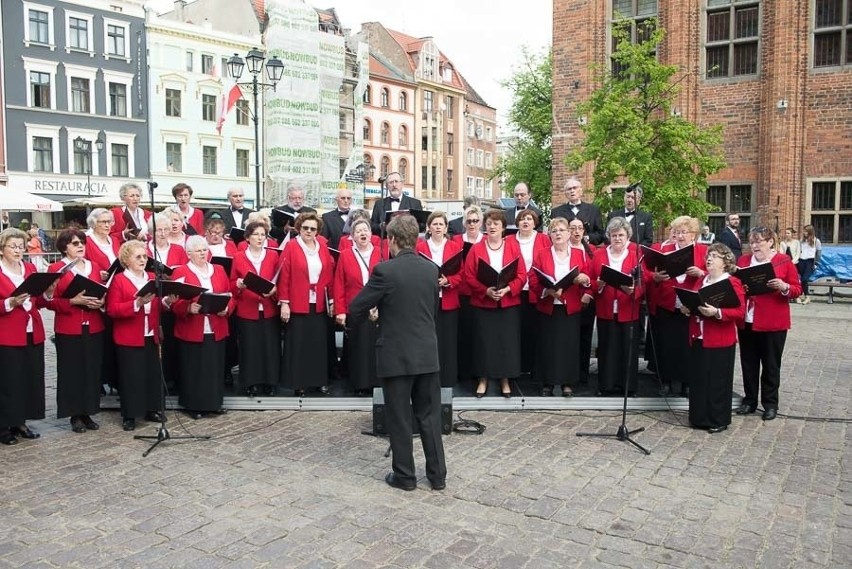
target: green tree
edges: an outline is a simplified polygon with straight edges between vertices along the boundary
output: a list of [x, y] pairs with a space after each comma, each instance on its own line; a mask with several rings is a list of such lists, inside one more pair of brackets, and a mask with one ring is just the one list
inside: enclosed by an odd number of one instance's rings
[[516, 137], [509, 145], [509, 150], [502, 158], [495, 171], [495, 176], [502, 180], [504, 189], [510, 195], [517, 182], [525, 182], [529, 185], [533, 200], [541, 207], [549, 209], [551, 200], [552, 159], [551, 135], [553, 122], [552, 113], [552, 54], [549, 48], [545, 53], [533, 54], [525, 49], [523, 65], [507, 80], [503, 82], [503, 86], [512, 90], [513, 100], [509, 115], [509, 124]]
[[701, 219], [716, 208], [704, 200], [707, 184], [707, 177], [725, 167], [722, 145], [722, 126], [701, 127], [672, 112], [679, 89], [679, 82], [674, 79], [679, 67], [673, 65], [663, 65], [657, 60], [656, 52], [666, 33], [651, 19], [642, 30], [647, 39], [638, 43], [630, 42], [630, 23], [625, 20], [612, 26], [617, 47], [612, 55], [613, 65], [599, 66], [594, 69], [598, 87], [588, 100], [578, 106], [579, 115], [587, 118], [581, 129], [585, 136], [583, 143], [566, 157], [566, 166], [576, 171], [589, 162], [593, 162], [593, 191], [596, 203], [606, 212], [622, 205], [621, 196], [610, 192], [611, 185], [640, 182], [645, 190], [642, 208], [651, 213], [659, 226], [679, 215], [689, 215]]

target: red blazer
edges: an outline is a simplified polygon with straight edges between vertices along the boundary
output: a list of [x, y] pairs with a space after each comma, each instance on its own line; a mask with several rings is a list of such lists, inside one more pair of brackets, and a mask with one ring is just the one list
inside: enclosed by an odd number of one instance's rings
[[[335, 315], [347, 314], [349, 304], [363, 287], [362, 272], [362, 261], [357, 257], [358, 253], [352, 248], [346, 247], [341, 253], [336, 266], [334, 278], [334, 307]], [[375, 245], [368, 263], [368, 272], [372, 273], [373, 268], [380, 262], [380, 249]], [[340, 245], [344, 244], [343, 238]]]
[[[307, 258], [296, 239], [292, 239], [287, 243], [281, 256], [281, 268], [277, 284], [279, 301], [289, 301], [291, 313], [304, 314], [310, 313], [309, 298], [311, 286], [309, 282]], [[316, 312], [321, 313], [326, 313], [326, 298], [334, 298], [333, 289], [334, 271], [335, 263], [326, 245], [322, 241], [317, 240], [322, 268], [318, 281], [315, 286], [316, 294]]]
[[268, 280], [275, 282], [279, 263], [279, 255], [276, 251], [265, 250], [265, 256], [261, 263], [260, 272], [257, 271], [244, 250], [239, 252], [234, 256], [230, 277], [231, 290], [234, 296], [237, 316], [244, 319], [258, 320], [260, 315], [258, 305], [262, 304], [264, 319], [278, 317], [277, 306], [277, 293], [266, 298], [248, 289], [237, 289], [236, 282], [238, 278], [243, 278], [250, 272], [256, 274]]
[[[270, 237], [267, 237], [267, 241], [264, 247], [269, 247], [278, 248], [279, 246], [278, 241]], [[244, 251], [248, 248], [248, 244], [247, 240], [245, 241], [241, 241], [237, 247], [237, 251]]]
[[[603, 291], [598, 294], [595, 284], [601, 273], [602, 264], [609, 265], [608, 247], [602, 245], [596, 251], [591, 264], [589, 275], [592, 281], [592, 286], [590, 290], [595, 291], [596, 303], [596, 317], [610, 321], [616, 319], [616, 315], [613, 314], [613, 302], [617, 300], [619, 306], [617, 316], [618, 322], [630, 322], [638, 320], [642, 294], [642, 286], [636, 286], [632, 296], [625, 293], [620, 289], [605, 284]], [[628, 248], [627, 253], [622, 265], [621, 271], [629, 274], [637, 265], [637, 255], [635, 251]]]
[[[103, 252], [90, 235], [87, 235], [85, 247], [85, 256], [87, 259], [96, 263], [105, 270], [109, 268], [112, 263], [107, 256]], [[121, 243], [120, 240], [110, 236], [112, 248], [115, 255], [117, 258]]]
[[[801, 295], [802, 289], [798, 272], [796, 267], [787, 255], [776, 253], [771, 260], [776, 277], [790, 285], [789, 295], [785, 296], [779, 291], [748, 297], [748, 302], [753, 303], [754, 307], [752, 330], [758, 332], [781, 331], [791, 329], [791, 323], [789, 299], [795, 299]], [[738, 267], [750, 267], [752, 254], [747, 254], [740, 257], [737, 262]]]
[[[542, 250], [549, 250], [552, 245], [552, 243], [548, 235], [544, 233], [535, 231], [534, 233], [535, 239], [533, 245], [533, 254], [532, 259], [534, 260], [538, 252]], [[508, 242], [510, 240], [517, 243], [520, 251], [520, 244], [517, 238], [517, 234], [513, 234], [505, 238]], [[528, 299], [530, 303], [534, 304], [539, 300], [528, 290]], [[526, 265], [526, 269], [529, 271], [531, 267]], [[529, 281], [525, 281], [526, 284]]]
[[[643, 280], [648, 291], [649, 301], [649, 311], [652, 315], [656, 315], [656, 309], [662, 308], [670, 312], [675, 312], [676, 299], [675, 286], [683, 288], [693, 289], [697, 283], [702, 281], [703, 277], [695, 278], [687, 276], [684, 282], [679, 284], [674, 277], [656, 284], [653, 279], [653, 272], [643, 267]], [[694, 265], [706, 273], [705, 259], [707, 251], [707, 246], [696, 242], [694, 246]], [[670, 243], [657, 248], [664, 252], [675, 251], [675, 243]]]
[[[551, 315], [555, 306], [554, 299], [550, 296], [542, 297], [545, 287], [536, 271], [531, 268], [528, 275], [530, 285], [529, 289], [531, 300], [535, 302], [536, 309], [543, 314]], [[563, 290], [561, 298], [564, 310], [569, 314], [573, 314], [582, 310], [581, 298], [584, 293], [594, 296], [591, 287], [586, 287], [575, 284]], [[538, 250], [534, 258], [533, 266], [547, 275], [554, 276], [555, 268], [551, 248]], [[579, 266], [580, 272], [588, 274], [592, 260], [584, 255], [581, 250], [570, 247], [570, 259], [569, 263], [571, 268]]]
[[486, 236], [482, 241], [474, 245], [470, 250], [465, 262], [464, 277], [469, 287], [471, 294], [471, 305], [476, 307], [494, 309], [494, 308], [515, 306], [520, 304], [520, 298], [526, 279], [526, 270], [517, 241], [506, 241], [503, 250], [502, 265], [504, 266], [519, 257], [518, 269], [515, 276], [509, 283], [510, 292], [498, 303], [485, 296], [487, 288], [476, 278], [479, 258], [488, 264], [489, 260]]
[[[176, 316], [174, 329], [175, 337], [181, 340], [192, 342], [202, 342], [204, 338], [204, 317], [208, 317], [215, 339], [219, 341], [226, 338], [229, 334], [228, 317], [215, 314], [189, 314], [189, 308], [192, 303], [197, 301], [198, 297], [191, 300], [179, 299], [172, 304], [171, 310]], [[213, 289], [208, 292], [221, 293], [231, 293], [231, 283], [223, 268], [218, 265], [211, 265], [213, 269], [212, 282]], [[200, 286], [200, 281], [196, 274], [186, 264], [176, 268], [172, 275], [172, 280], [178, 280], [183, 279], [184, 283]], [[228, 314], [233, 313], [235, 301], [232, 296], [227, 307]]]
[[[204, 223], [204, 214], [198, 207], [193, 207], [193, 212], [191, 216], [187, 219], [187, 224], [193, 227], [198, 235], [204, 236], [205, 232]], [[183, 216], [183, 214], [179, 209], [178, 213]]]
[[[470, 288], [464, 275], [464, 269], [463, 272], [463, 277], [461, 282], [459, 286], [459, 296], [465, 296], [469, 297], [471, 294]], [[452, 241], [458, 244], [459, 248], [463, 248], [465, 242], [462, 234], [457, 234], [452, 237]], [[485, 237], [483, 234], [483, 240]]]
[[[459, 287], [464, 279], [464, 264], [462, 270], [452, 276], [448, 277], [448, 286], [441, 288], [441, 309], [446, 311], [456, 310], [460, 308], [459, 293]], [[442, 263], [448, 260], [462, 249], [456, 240], [448, 240], [443, 251]], [[431, 260], [431, 253], [428, 243], [425, 239], [418, 239], [416, 246], [416, 252], [424, 254]]]
[[[126, 227], [125, 219], [123, 218], [125, 207], [121, 207], [115, 207], [111, 209], [115, 222], [110, 231], [110, 236], [121, 244], [124, 240], [122, 234]], [[144, 220], [146, 224], [152, 215], [149, 211], [142, 209]]]
[[[151, 312], [147, 317], [142, 307], [137, 312], [134, 307], [137, 290], [135, 286], [128, 278], [125, 273], [121, 272], [115, 275], [111, 283], [106, 300], [107, 314], [113, 321], [113, 339], [116, 345], [131, 347], [143, 347], [145, 342], [145, 319], [148, 318], [148, 327], [153, 330], [153, 336], [155, 343], [159, 344], [159, 334], [158, 327], [159, 319], [160, 301], [155, 297], [151, 302]], [[145, 274], [150, 281], [154, 278], [154, 274], [149, 272]]]
[[[721, 309], [721, 319], [703, 317], [700, 313], [691, 315], [689, 323], [689, 340], [691, 345], [701, 334], [700, 322], [703, 322], [703, 348], [723, 348], [735, 345], [737, 341], [737, 327], [742, 321], [745, 315], [746, 304], [744, 290], [738, 279], [730, 277], [731, 282], [741, 305], [737, 308], [727, 308]], [[703, 278], [694, 285], [693, 290], [699, 290], [703, 285]]]
[[[102, 332], [105, 328], [102, 314], [100, 310], [90, 310], [71, 304], [70, 300], [61, 297], [74, 278], [74, 273], [68, 270], [59, 280], [53, 294], [53, 299], [47, 302], [47, 307], [55, 312], [54, 325], [54, 333], [68, 335], [82, 335], [82, 325], [84, 321], [88, 321], [90, 334]], [[91, 260], [91, 272], [84, 276], [98, 283], [102, 283], [100, 272], [106, 269]], [[48, 272], [57, 272], [66, 266], [64, 259], [49, 265]]]
[[[224, 240], [225, 248], [225, 256], [233, 258], [239, 252], [236, 245], [230, 240]], [[213, 258], [213, 254], [208, 248], [207, 260], [208, 262]]]
[[[173, 268], [181, 266], [190, 261], [184, 248], [176, 244], [170, 243], [166, 259], [161, 259], [159, 260], [169, 267]], [[154, 258], [150, 247], [155, 246], [153, 242], [149, 242], [146, 251], [149, 257]]]
[[[16, 287], [6, 275], [0, 273], [0, 346], [27, 346], [27, 336], [26, 327], [31, 316], [33, 324], [33, 343], [38, 344], [44, 343], [45, 337], [44, 328], [39, 309], [48, 305], [42, 296], [31, 298], [32, 307], [30, 311], [26, 311], [22, 305], [14, 308], [10, 311], [6, 311], [5, 301], [9, 298]], [[31, 263], [24, 261], [24, 278], [37, 271], [35, 266]], [[5, 374], [11, 370], [3, 370]]]

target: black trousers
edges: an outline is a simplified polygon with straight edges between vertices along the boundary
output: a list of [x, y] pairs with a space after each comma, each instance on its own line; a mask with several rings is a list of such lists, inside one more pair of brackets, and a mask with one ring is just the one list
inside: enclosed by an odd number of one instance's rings
[[778, 409], [779, 400], [780, 374], [781, 361], [788, 331], [753, 332], [751, 323], [746, 323], [744, 328], [739, 330], [740, 357], [743, 380], [744, 394], [743, 404], [757, 405], [759, 392], [762, 409]]
[[412, 437], [413, 431], [412, 414], [418, 425], [425, 457], [427, 478], [431, 481], [444, 481], [446, 477], [446, 466], [441, 435], [440, 409], [441, 401], [439, 372], [427, 374], [382, 378], [387, 414], [386, 422], [392, 453], [392, 469], [404, 484], [416, 484], [416, 479]]

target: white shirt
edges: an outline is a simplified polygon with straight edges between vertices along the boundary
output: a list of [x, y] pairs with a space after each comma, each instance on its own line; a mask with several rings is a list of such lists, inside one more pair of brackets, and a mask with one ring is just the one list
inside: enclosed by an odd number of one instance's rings
[[138, 208], [133, 212], [129, 212], [128, 208], [125, 205], [122, 209], [129, 213], [139, 231], [139, 235], [148, 235], [148, 225], [145, 219], [142, 208]]
[[[622, 270], [623, 264], [629, 250], [626, 246], [620, 257], [615, 257], [611, 245], [607, 246], [608, 264], [611, 268], [623, 272]], [[613, 302], [613, 314], [618, 314], [618, 302], [617, 298]]]
[[[560, 259], [557, 254], [555, 247], [551, 247], [551, 251], [555, 269], [553, 277], [555, 282], [557, 282], [566, 276], [571, 270], [570, 262], [571, 256], [570, 245], [565, 259]], [[554, 300], [554, 304], [563, 304], [560, 297]]]
[[[125, 270], [123, 273], [128, 280], [133, 284], [137, 291], [143, 288], [149, 280], [146, 273], [143, 272], [142, 277], [138, 277], [130, 270]], [[151, 310], [151, 303], [147, 303], [141, 308], [144, 312], [145, 316], [144, 323], [144, 337], [150, 337], [154, 335], [154, 330], [149, 321]], [[138, 311], [141, 309], [134, 300], [134, 312]], [[156, 299], [155, 299], [150, 302], [156, 302]]]
[[[322, 269], [322, 261], [319, 255], [319, 243], [314, 241], [314, 251], [308, 248], [300, 236], [296, 239], [306, 257], [308, 268], [309, 285], [317, 285]], [[312, 288], [309, 292], [309, 303], [314, 305], [317, 301], [317, 297], [316, 290]]]
[[208, 248], [212, 256], [223, 257], [227, 257], [227, 252], [225, 243], [216, 244], [212, 244], [208, 243]]
[[489, 259], [489, 263], [492, 268], [499, 273], [503, 267], [503, 257], [504, 243], [501, 243], [500, 247], [496, 251], [491, 249], [486, 242], [486, 248], [488, 253]]
[[361, 273], [362, 283], [365, 286], [369, 279], [369, 273], [368, 268], [374, 247], [369, 243], [367, 252], [363, 253], [355, 246], [353, 244], [352, 250], [354, 254], [361, 258], [358, 262]]
[[[532, 267], [535, 238], [537, 233], [533, 232], [532, 236], [525, 240], [521, 237], [520, 233], [516, 234], [516, 237], [521, 249], [521, 254], [526, 268]], [[528, 279], [527, 279], [522, 290], [528, 290], [529, 286]]]
[[[214, 272], [214, 266], [207, 262], [204, 270], [191, 262], [186, 265], [199, 279], [199, 284], [202, 288], [206, 288], [209, 292], [214, 292], [212, 281], [212, 277]], [[209, 319], [209, 315], [204, 314], [204, 334], [212, 334], [213, 332]]]
[[[261, 272], [261, 267], [266, 255], [266, 250], [262, 248], [259, 257], [254, 257], [250, 247], [245, 250], [247, 260], [251, 263], [256, 272], [256, 274], [260, 276]], [[263, 311], [263, 304], [259, 302], [258, 307], [260, 311]]]

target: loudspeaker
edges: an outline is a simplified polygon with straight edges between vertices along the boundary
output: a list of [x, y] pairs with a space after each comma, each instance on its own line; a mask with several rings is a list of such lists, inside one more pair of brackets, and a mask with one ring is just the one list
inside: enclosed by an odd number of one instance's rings
[[[377, 435], [387, 435], [385, 405], [383, 389], [378, 387], [373, 389], [373, 405], [372, 409], [373, 425], [373, 433]], [[452, 388], [441, 388], [441, 428], [442, 434], [447, 435], [452, 434], [453, 418], [452, 406], [453, 392]], [[419, 434], [419, 428], [412, 411], [412, 418], [413, 434]]]

